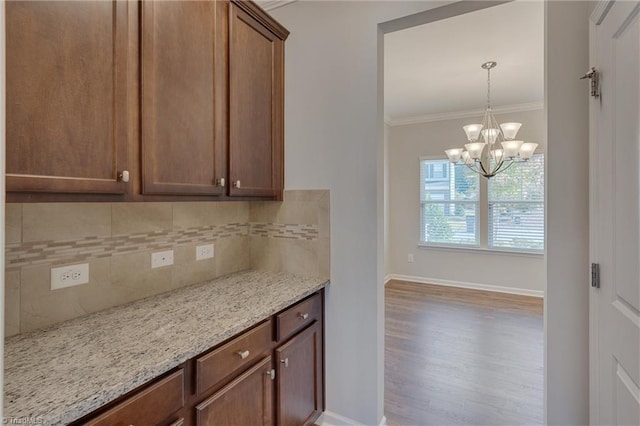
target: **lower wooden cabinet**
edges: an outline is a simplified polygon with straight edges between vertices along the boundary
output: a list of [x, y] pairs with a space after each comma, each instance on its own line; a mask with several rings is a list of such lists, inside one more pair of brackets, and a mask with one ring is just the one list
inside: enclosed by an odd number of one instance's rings
[[272, 367], [272, 357], [267, 357], [200, 404], [196, 408], [196, 426], [259, 425], [265, 426], [273, 424], [273, 381], [275, 377], [275, 373]]
[[79, 425], [239, 426], [299, 426], [313, 424], [324, 408], [323, 327], [323, 290], [321, 290], [181, 365], [177, 370], [151, 382], [72, 424]]
[[96, 426], [132, 425], [137, 424], [176, 424], [172, 416], [179, 410], [184, 407], [184, 375], [183, 368], [152, 384], [140, 391], [124, 399], [102, 414], [82, 424]]
[[295, 426], [312, 424], [322, 411], [323, 396], [322, 391], [322, 332], [320, 323], [316, 323], [305, 330], [276, 350], [277, 371], [278, 419], [278, 426]]

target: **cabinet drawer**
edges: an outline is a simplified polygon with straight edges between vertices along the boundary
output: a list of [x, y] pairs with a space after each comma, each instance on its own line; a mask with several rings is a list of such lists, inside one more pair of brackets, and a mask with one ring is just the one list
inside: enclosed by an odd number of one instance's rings
[[180, 369], [128, 398], [98, 417], [86, 423], [87, 425], [96, 426], [150, 424], [157, 424], [167, 420], [170, 415], [181, 409], [184, 405], [184, 371]]
[[276, 319], [277, 323], [276, 328], [276, 340], [279, 341], [285, 340], [290, 337], [298, 331], [320, 318], [322, 306], [320, 294], [316, 294], [310, 298], [302, 301], [283, 312], [277, 315]]
[[271, 349], [272, 339], [272, 326], [271, 319], [239, 336], [221, 347], [203, 356], [197, 358], [196, 362], [197, 392], [199, 395], [218, 383], [223, 379], [237, 372], [254, 361], [268, 353]]

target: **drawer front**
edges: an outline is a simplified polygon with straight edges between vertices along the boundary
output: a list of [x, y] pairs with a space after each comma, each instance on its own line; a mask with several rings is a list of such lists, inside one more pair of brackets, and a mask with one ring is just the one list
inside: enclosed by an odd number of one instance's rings
[[320, 294], [316, 294], [310, 298], [300, 302], [281, 313], [277, 315], [276, 319], [277, 323], [276, 330], [276, 340], [281, 341], [286, 340], [294, 334], [308, 325], [321, 318], [321, 313], [322, 306]]
[[169, 416], [181, 409], [184, 405], [184, 378], [183, 369], [177, 371], [133, 395], [98, 417], [85, 424], [95, 426], [126, 425], [139, 425], [156, 424], [166, 421]]
[[232, 375], [242, 369], [251, 364], [256, 360], [269, 352], [272, 346], [272, 326], [271, 319], [237, 337], [221, 347], [207, 354], [196, 359], [197, 394], [200, 395], [225, 378]]

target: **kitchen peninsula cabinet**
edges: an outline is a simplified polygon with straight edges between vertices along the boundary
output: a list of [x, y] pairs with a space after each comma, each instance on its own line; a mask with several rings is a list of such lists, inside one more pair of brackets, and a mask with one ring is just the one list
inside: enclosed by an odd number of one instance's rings
[[135, 143], [130, 117], [135, 113], [136, 79], [136, 4], [119, 1], [104, 2], [12, 1], [6, 3], [6, 180], [7, 191], [30, 192], [112, 194], [123, 194], [128, 191], [127, 174], [130, 169], [129, 150]]
[[290, 33], [253, 2], [236, 0], [179, 1], [175, 2], [121, 0], [110, 2], [81, 1], [77, 2], [8, 2], [7, 7], [7, 189], [9, 201], [92, 201], [224, 200], [241, 197], [282, 199], [284, 176], [284, 107], [284, 42]]

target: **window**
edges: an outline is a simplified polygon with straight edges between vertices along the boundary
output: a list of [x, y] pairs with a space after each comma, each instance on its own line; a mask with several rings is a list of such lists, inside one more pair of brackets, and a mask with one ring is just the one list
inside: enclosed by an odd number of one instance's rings
[[536, 154], [526, 163], [515, 164], [505, 171], [488, 180], [480, 177], [463, 165], [453, 165], [445, 159], [420, 159], [420, 187], [421, 215], [420, 240], [422, 244], [480, 247], [499, 250], [530, 251], [542, 251], [544, 247], [544, 154]]
[[500, 248], [530, 250], [544, 250], [544, 158], [543, 154], [538, 154], [526, 163], [515, 165], [504, 172], [490, 179], [488, 183], [488, 216], [489, 220], [488, 247], [493, 248]]
[[479, 234], [476, 222], [478, 215], [478, 207], [479, 203], [478, 190], [479, 177], [463, 165], [454, 165], [445, 160], [421, 160], [420, 166], [421, 186], [421, 242], [431, 244], [453, 244], [473, 246], [478, 246], [479, 240]]

